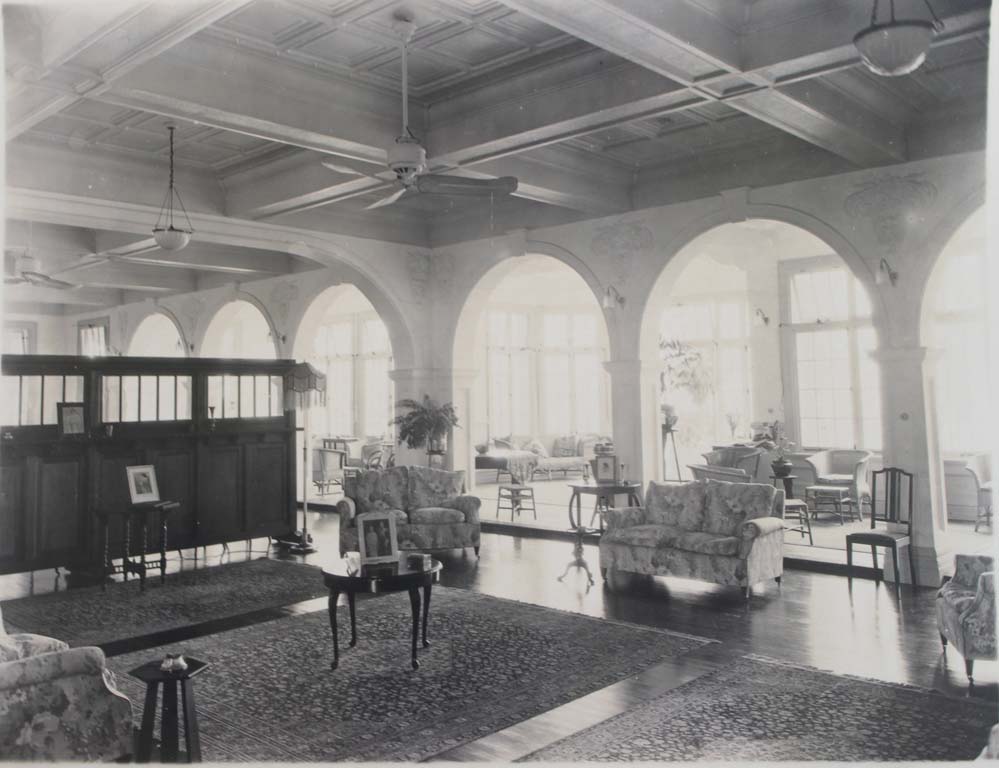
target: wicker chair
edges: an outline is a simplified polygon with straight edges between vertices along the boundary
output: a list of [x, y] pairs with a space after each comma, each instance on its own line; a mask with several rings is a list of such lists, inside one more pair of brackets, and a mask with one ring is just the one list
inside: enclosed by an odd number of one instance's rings
[[992, 527], [992, 492], [991, 469], [991, 454], [984, 453], [973, 456], [966, 465], [967, 471], [971, 474], [975, 481], [977, 496], [977, 511], [974, 531], [978, 531], [980, 525], [984, 524]]

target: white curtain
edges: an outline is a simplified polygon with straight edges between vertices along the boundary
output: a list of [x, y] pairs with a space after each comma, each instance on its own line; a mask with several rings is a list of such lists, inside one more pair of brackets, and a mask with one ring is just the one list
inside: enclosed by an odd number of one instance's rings
[[106, 356], [107, 350], [106, 327], [102, 325], [96, 326], [84, 326], [79, 328], [80, 342], [80, 351], [83, 356]]

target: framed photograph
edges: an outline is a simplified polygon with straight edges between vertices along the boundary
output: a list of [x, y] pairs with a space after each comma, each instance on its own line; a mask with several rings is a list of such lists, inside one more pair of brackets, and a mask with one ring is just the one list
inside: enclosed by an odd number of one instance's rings
[[617, 481], [617, 463], [616, 456], [611, 454], [597, 455], [593, 461], [594, 475], [594, 479], [598, 482], [612, 483]]
[[85, 404], [81, 402], [62, 402], [57, 404], [57, 417], [60, 435], [86, 434]]
[[154, 466], [150, 465], [126, 466], [126, 471], [130, 495], [132, 504], [140, 504], [160, 501], [158, 486]]
[[358, 515], [356, 519], [360, 554], [360, 561], [362, 565], [368, 564], [398, 562], [399, 554], [395, 517], [389, 512], [369, 512]]

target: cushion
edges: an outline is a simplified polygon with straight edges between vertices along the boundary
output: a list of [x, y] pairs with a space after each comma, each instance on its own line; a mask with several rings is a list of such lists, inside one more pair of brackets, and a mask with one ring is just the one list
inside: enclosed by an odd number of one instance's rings
[[478, 454], [484, 454], [488, 451], [489, 447], [488, 443], [481, 443], [474, 446]]
[[731, 483], [707, 479], [704, 525], [703, 531], [726, 536], [737, 536], [743, 523], [754, 518], [770, 516], [775, 492], [774, 488], [768, 485], [745, 483]]
[[576, 453], [577, 447], [577, 439], [575, 435], [565, 435], [555, 439], [551, 453], [552, 457], [565, 457], [579, 455]]
[[540, 457], [544, 458], [548, 457], [548, 452], [543, 443], [536, 438], [532, 438], [524, 447], [524, 449], [529, 451]]
[[655, 524], [645, 524], [621, 528], [609, 529], [601, 537], [602, 541], [650, 548], [672, 547], [675, 543], [685, 532], [678, 528]]
[[739, 546], [739, 539], [733, 536], [719, 536], [713, 533], [691, 531], [682, 533], [674, 544], [675, 548], [691, 552], [714, 555], [734, 556], [738, 554]]
[[464, 484], [464, 471], [458, 471], [454, 472], [427, 467], [414, 467], [409, 467], [409, 501], [412, 509], [417, 509], [429, 507], [442, 507], [444, 502], [461, 494]]
[[854, 474], [834, 474], [825, 474], [818, 477], [817, 479], [820, 484], [841, 485], [852, 484], [854, 480]]
[[353, 486], [353, 496], [358, 514], [373, 511], [385, 511], [390, 509], [405, 510], [408, 504], [408, 476], [407, 467], [401, 466], [383, 470], [367, 470], [359, 472]]
[[512, 449], [513, 447], [511, 440], [508, 438], [496, 438], [492, 441], [494, 446], [494, 447], [504, 449]]
[[21, 658], [19, 646], [10, 635], [0, 635], [0, 663], [15, 661]]
[[681, 484], [661, 484], [650, 482], [645, 500], [646, 516], [649, 522], [677, 527], [689, 531], [703, 530], [704, 524], [705, 486], [698, 481]]
[[409, 521], [413, 524], [432, 524], [455, 523], [463, 523], [465, 519], [464, 513], [457, 509], [441, 507], [425, 507], [412, 510], [409, 514]]

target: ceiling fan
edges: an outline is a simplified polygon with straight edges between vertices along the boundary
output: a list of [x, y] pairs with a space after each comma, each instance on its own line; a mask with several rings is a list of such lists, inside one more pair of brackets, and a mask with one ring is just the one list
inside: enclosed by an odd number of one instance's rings
[[41, 272], [38, 259], [31, 254], [27, 248], [5, 250], [5, 258], [13, 260], [13, 274], [4, 275], [4, 284], [11, 285], [27, 284], [39, 287], [64, 290], [78, 288], [76, 284], [57, 279]]
[[402, 84], [402, 133], [387, 150], [387, 165], [390, 171], [370, 174], [340, 162], [322, 161], [323, 166], [337, 173], [361, 176], [395, 182], [398, 188], [391, 194], [366, 207], [367, 211], [392, 204], [407, 194], [415, 193], [487, 197], [512, 194], [517, 189], [518, 180], [512, 176], [484, 179], [429, 173], [425, 149], [411, 131], [408, 125], [408, 80], [407, 45], [416, 27], [410, 13], [398, 8], [393, 15], [393, 26], [402, 37], [401, 56]]

